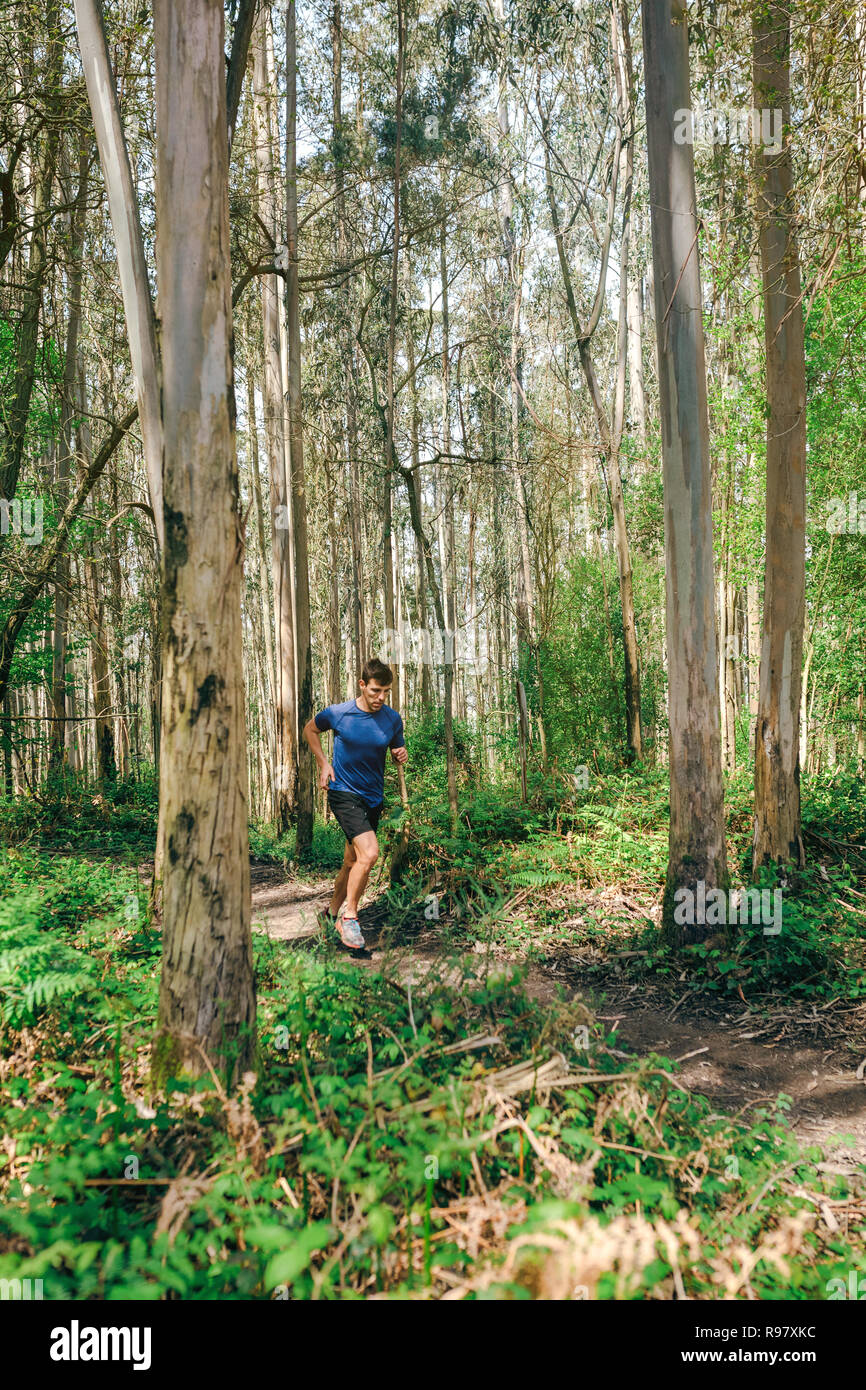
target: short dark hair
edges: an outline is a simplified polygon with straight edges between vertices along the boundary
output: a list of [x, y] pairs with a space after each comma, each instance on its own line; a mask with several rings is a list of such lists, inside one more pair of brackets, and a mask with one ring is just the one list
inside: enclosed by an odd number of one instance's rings
[[393, 684], [393, 673], [390, 667], [376, 657], [370, 657], [365, 662], [361, 674], [361, 681], [366, 684], [373, 680], [383, 686], [389, 686]]

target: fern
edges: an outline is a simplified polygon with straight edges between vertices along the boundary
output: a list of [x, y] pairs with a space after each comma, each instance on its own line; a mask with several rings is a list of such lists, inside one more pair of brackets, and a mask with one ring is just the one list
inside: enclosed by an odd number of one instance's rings
[[88, 993], [94, 986], [94, 965], [89, 957], [66, 942], [57, 928], [45, 920], [46, 904], [37, 890], [23, 890], [0, 904], [0, 1020], [16, 1028], [33, 1022], [40, 1013]]
[[514, 872], [510, 875], [512, 883], [524, 887], [543, 887], [561, 882], [562, 878], [561, 872], [548, 869], [528, 869]]

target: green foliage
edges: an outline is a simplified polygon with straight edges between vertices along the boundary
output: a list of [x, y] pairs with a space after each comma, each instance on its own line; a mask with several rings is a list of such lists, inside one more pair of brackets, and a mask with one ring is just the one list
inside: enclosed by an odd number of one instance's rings
[[807, 837], [812, 836], [817, 845], [833, 849], [844, 862], [849, 857], [854, 863], [866, 861], [866, 782], [862, 773], [836, 766], [806, 782], [803, 795], [802, 824]]
[[[59, 404], [57, 384], [62, 374], [61, 356], [55, 339], [48, 337], [43, 342], [37, 364], [26, 429], [35, 454], [41, 448], [49, 448], [56, 437], [59, 426]], [[17, 363], [16, 330], [7, 319], [0, 318], [0, 400], [5, 418], [11, 406], [15, 383], [15, 375]]]
[[[56, 1026], [65, 1027], [74, 1016], [90, 1020], [113, 1017], [118, 996], [126, 998], [125, 968], [127, 960], [142, 955], [150, 960], [156, 945], [146, 926], [145, 894], [136, 874], [113, 863], [95, 864], [71, 857], [48, 861], [28, 850], [10, 849], [0, 854], [0, 864], [7, 890], [0, 907], [0, 1021], [16, 1028], [49, 1017]], [[103, 971], [110, 962], [111, 970], [106, 984]]]
[[[744, 1124], [721, 1116], [671, 1083], [672, 1064], [660, 1058], [625, 1063], [580, 1003], [535, 1001], [525, 993], [522, 971], [497, 960], [490, 947], [502, 942], [495, 904], [479, 905], [473, 927], [487, 942], [485, 952], [439, 957], [409, 991], [398, 973], [358, 970], [326, 938], [303, 951], [279, 949], [261, 936], [255, 942], [259, 1016], [258, 1072], [231, 1098], [212, 1080], [173, 1082], [152, 1095], [147, 1084], [159, 965], [157, 934], [147, 926], [140, 882], [131, 869], [13, 848], [2, 855], [8, 891], [2, 914], [2, 1005], [8, 1068], [0, 1092], [0, 1124], [14, 1146], [0, 1154], [0, 1278], [42, 1278], [51, 1299], [355, 1298], [377, 1290], [393, 1297], [428, 1297], [462, 1280], [470, 1297], [527, 1297], [538, 1291], [550, 1231], [614, 1230], [636, 1260], [640, 1229], [655, 1251], [629, 1278], [612, 1267], [599, 1278], [594, 1297], [672, 1297], [671, 1246], [660, 1225], [688, 1218], [701, 1252], [679, 1266], [689, 1297], [717, 1298], [731, 1242], [769, 1251], [749, 1277], [754, 1296], [781, 1298], [823, 1297], [828, 1277], [858, 1266], [857, 1233], [829, 1238], [812, 1230], [798, 1245], [794, 1276], [785, 1278], [772, 1257], [772, 1231], [814, 1209], [802, 1194], [844, 1195], [844, 1180], [816, 1169], [817, 1154], [800, 1154], [783, 1123], [783, 1103]], [[609, 818], [618, 831], [661, 809], [659, 779], [650, 777], [633, 799], [621, 796]], [[550, 852], [549, 807], [522, 808], [514, 823], [530, 856]], [[479, 1245], [461, 1237], [481, 1175], [499, 1232]], [[561, 1053], [571, 1081], [539, 1095], [533, 1071]], [[526, 1088], [512, 1093], [505, 1111], [495, 1097], [498, 1071], [526, 1066]], [[527, 1232], [533, 1240], [502, 1281], [498, 1269]], [[549, 872], [569, 873], [568, 861], [548, 857]], [[25, 1022], [37, 1046], [18, 1047]], [[482, 806], [477, 806], [476, 832], [486, 825]], [[563, 1172], [582, 1173], [563, 1188]], [[51, 972], [64, 978], [52, 993]]]
[[808, 465], [807, 476], [807, 599], [809, 606], [809, 640], [813, 648], [810, 699], [810, 726], [836, 738], [841, 764], [859, 757], [853, 734], [862, 722], [857, 700], [863, 687], [866, 575], [866, 444], [862, 426], [864, 387], [863, 366], [866, 338], [861, 306], [866, 268], [862, 252], [852, 247], [841, 258], [830, 287], [816, 296], [806, 323]]
[[[606, 580], [597, 561], [580, 555], [573, 558], [569, 569], [559, 582], [552, 629], [540, 647], [544, 686], [544, 713], [549, 753], [564, 766], [584, 765], [611, 769], [623, 761], [625, 732], [622, 698], [622, 641], [618, 634], [614, 642], [615, 672], [611, 673], [608, 652], [609, 641], [604, 610], [613, 608], [619, 635], [621, 628], [615, 571], [609, 564]], [[531, 665], [526, 676], [537, 705], [537, 688]]]
[[138, 782], [119, 782], [99, 790], [89, 786], [75, 774], [67, 771], [60, 782], [43, 788], [38, 797], [21, 796], [11, 800], [0, 797], [0, 844], [38, 844], [66, 849], [98, 844], [105, 853], [151, 854], [155, 843], [158, 808], [156, 782], [151, 772]]
[[38, 889], [20, 893], [0, 903], [0, 1020], [17, 1026], [33, 1022], [45, 1009], [57, 1007], [60, 1002], [80, 1004], [94, 987], [94, 965], [86, 953], [71, 948], [44, 927], [44, 907]]
[[[422, 718], [413, 720], [411, 742], [411, 764], [413, 788], [422, 793], [428, 787], [445, 788], [445, 743], [444, 710], [437, 705], [425, 711]], [[456, 718], [453, 722], [453, 731], [456, 763], [464, 774], [471, 772], [473, 765], [474, 750], [471, 730], [465, 721]]]
[[[273, 825], [267, 822], [255, 821], [249, 827], [250, 854], [252, 858], [281, 864], [289, 872], [296, 867], [296, 836], [294, 826], [284, 835], [279, 834]], [[346, 841], [342, 830], [332, 817], [326, 823], [317, 818], [314, 825], [311, 849], [305, 861], [305, 868], [325, 871], [337, 869], [342, 861]]]

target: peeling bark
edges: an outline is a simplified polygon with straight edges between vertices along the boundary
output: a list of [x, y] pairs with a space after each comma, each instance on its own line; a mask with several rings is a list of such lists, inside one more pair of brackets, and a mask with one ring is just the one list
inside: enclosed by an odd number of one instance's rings
[[250, 922], [246, 737], [242, 664], [241, 597], [243, 542], [240, 528], [232, 366], [232, 319], [228, 209], [228, 156], [222, 8], [207, 0], [158, 0], [155, 10], [157, 148], [156, 175], [157, 261], [162, 327], [165, 534], [162, 599], [162, 803], [165, 833], [163, 959], [154, 1068], [157, 1079], [186, 1070], [197, 1075], [211, 1063], [230, 1076], [249, 1067], [255, 1050], [255, 999]]

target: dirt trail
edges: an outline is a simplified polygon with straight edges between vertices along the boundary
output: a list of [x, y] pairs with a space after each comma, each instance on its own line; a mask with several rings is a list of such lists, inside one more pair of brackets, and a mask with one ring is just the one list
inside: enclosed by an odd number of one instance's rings
[[[682, 1062], [678, 1078], [691, 1090], [708, 1096], [722, 1112], [747, 1114], [773, 1103], [781, 1092], [792, 1100], [787, 1120], [803, 1144], [819, 1144], [827, 1153], [827, 1169], [844, 1173], [866, 1162], [866, 1068], [856, 1075], [866, 1057], [866, 1004], [836, 1009], [830, 1014], [812, 1004], [792, 1004], [784, 1009], [766, 1010], [719, 999], [703, 999], [690, 1005], [640, 985], [591, 985], [576, 972], [563, 972], [555, 963], [530, 968], [526, 986], [531, 996], [544, 1002], [563, 991], [568, 998], [580, 998], [608, 1028], [611, 1045], [626, 1055], [646, 1056], [656, 1053]], [[318, 931], [315, 912], [326, 905], [332, 881], [288, 882], [274, 866], [252, 865], [253, 925], [276, 941], [299, 942]], [[410, 982], [441, 966], [436, 931], [431, 925], [409, 944], [388, 947], [389, 967]], [[376, 949], [378, 937], [376, 904], [361, 911], [362, 924], [373, 954], [358, 962], [359, 968], [377, 969], [385, 954]]]
[[[642, 1056], [653, 1052], [682, 1061], [681, 1080], [689, 1089], [709, 1096], [722, 1112], [749, 1112], [773, 1103], [781, 1093], [792, 1099], [786, 1118], [803, 1144], [818, 1144], [827, 1151], [829, 1167], [846, 1172], [866, 1160], [866, 1082], [856, 1074], [865, 1052], [853, 1053], [837, 1036], [817, 1034], [813, 1041], [804, 1041], [801, 1030], [788, 1031], [777, 1021], [764, 1030], [766, 1019], [759, 1011], [718, 1005], [679, 1017], [642, 1005], [639, 998], [624, 994], [598, 1007], [595, 1014], [616, 1031], [616, 1042], [625, 1050]], [[802, 1006], [803, 1022], [811, 1022], [810, 1006]]]
[[317, 930], [315, 913], [326, 905], [332, 889], [333, 879], [312, 883], [293, 880], [286, 881], [284, 875], [272, 866], [252, 863], [251, 868], [252, 908], [253, 929], [265, 931], [271, 940], [298, 940], [311, 935]]

